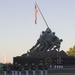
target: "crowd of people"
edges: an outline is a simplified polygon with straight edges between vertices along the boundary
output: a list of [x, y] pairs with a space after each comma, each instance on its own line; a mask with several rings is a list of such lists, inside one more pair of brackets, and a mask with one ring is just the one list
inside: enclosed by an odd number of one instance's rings
[[[30, 70], [32, 75], [36, 75], [36, 71], [38, 70], [39, 75], [43, 75], [45, 72], [45, 75], [49, 74], [48, 73], [48, 67], [47, 63], [43, 64], [41, 60], [39, 64], [37, 67], [35, 63], [32, 63], [31, 67], [28, 63], [24, 63], [26, 64], [23, 66], [20, 64], [15, 63], [13, 66], [13, 63], [10, 67], [10, 71], [11, 75], [22, 75], [22, 73], [25, 73], [23, 75], [29, 75]], [[5, 75], [7, 75], [7, 68], [6, 64], [3, 68], [4, 74]]]

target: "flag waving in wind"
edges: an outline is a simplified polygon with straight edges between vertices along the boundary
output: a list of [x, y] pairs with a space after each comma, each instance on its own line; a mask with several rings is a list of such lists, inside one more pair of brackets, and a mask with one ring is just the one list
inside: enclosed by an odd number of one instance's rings
[[37, 16], [38, 8], [35, 4], [35, 24], [37, 24]]
[[41, 11], [36, 2], [35, 3], [35, 24], [37, 24], [37, 17], [38, 9], [40, 13], [47, 27], [49, 28], [49, 27]]

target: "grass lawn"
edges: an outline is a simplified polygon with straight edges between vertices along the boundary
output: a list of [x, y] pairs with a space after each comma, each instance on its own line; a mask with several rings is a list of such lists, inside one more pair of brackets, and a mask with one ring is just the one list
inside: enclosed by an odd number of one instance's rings
[[[75, 73], [48, 73], [48, 75], [75, 75]], [[1, 69], [0, 71], [0, 75], [3, 75], [3, 71]], [[11, 71], [10, 73], [7, 73], [7, 75], [11, 75]], [[24, 71], [21, 75], [25, 75]], [[38, 73], [36, 73], [36, 75], [41, 75]], [[29, 73], [29, 75], [32, 75], [32, 73]], [[44, 75], [45, 75], [45, 74], [44, 73]]]
[[50, 73], [47, 75], [75, 75], [75, 73]]

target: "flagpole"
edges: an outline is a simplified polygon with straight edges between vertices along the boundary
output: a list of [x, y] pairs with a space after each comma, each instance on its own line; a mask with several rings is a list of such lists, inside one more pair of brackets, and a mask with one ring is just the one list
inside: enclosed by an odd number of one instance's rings
[[39, 7], [35, 1], [36, 6], [37, 6], [42, 17], [47, 27], [49, 28], [49, 27], [41, 11]]

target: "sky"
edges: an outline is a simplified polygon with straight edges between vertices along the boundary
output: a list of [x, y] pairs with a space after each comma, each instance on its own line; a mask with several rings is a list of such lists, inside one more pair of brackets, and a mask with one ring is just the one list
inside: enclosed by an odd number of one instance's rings
[[[35, 5], [34, 0], [0, 0], [0, 62], [3, 62], [4, 60], [4, 53], [6, 56], [6, 61], [9, 62], [13, 62], [13, 57], [20, 56], [28, 51], [34, 46], [37, 41], [39, 37], [41, 32], [46, 30], [47, 27], [40, 13], [41, 12], [38, 12], [37, 17], [37, 23], [35, 26], [34, 17], [34, 7]], [[63, 41], [61, 45], [61, 49], [59, 50], [64, 50], [66, 52], [69, 48], [74, 46], [75, 44], [75, 0], [36, 0], [37, 3], [47, 23], [49, 27], [52, 31], [56, 33], [57, 36], [61, 39], [63, 39]]]

